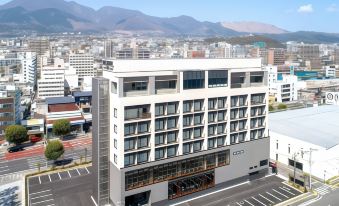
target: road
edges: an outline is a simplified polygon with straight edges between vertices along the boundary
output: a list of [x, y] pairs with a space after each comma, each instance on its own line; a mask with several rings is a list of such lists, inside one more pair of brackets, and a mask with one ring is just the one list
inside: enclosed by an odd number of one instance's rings
[[[38, 149], [39, 152], [33, 152], [31, 148], [26, 151], [22, 151], [17, 154], [13, 153], [9, 154], [5, 154], [4, 158], [0, 159], [0, 185], [15, 181], [15, 180], [20, 179], [23, 173], [29, 171], [37, 170], [39, 163], [41, 168], [45, 168], [52, 165], [52, 161], [47, 161], [43, 154], [43, 150]], [[85, 152], [87, 155], [86, 161], [91, 160], [92, 153], [91, 140], [88, 138], [78, 138], [80, 139], [70, 140], [66, 142], [63, 142], [65, 147], [64, 159], [67, 159], [73, 161], [75, 160], [80, 161], [81, 157], [83, 162], [85, 159]], [[16, 154], [16, 158], [14, 160], [12, 154]], [[6, 159], [6, 155], [12, 158]], [[87, 153], [85, 150], [87, 147]], [[24, 154], [28, 156], [24, 156]]]
[[328, 193], [321, 197], [321, 199], [317, 201], [306, 205], [315, 206], [337, 206], [339, 203], [339, 190], [338, 188], [336, 189], [330, 193]]

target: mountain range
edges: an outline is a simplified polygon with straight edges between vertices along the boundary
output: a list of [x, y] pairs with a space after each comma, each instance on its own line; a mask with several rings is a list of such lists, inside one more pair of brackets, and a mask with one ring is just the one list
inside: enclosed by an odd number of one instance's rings
[[230, 37], [245, 36], [251, 34], [259, 34], [280, 41], [300, 41], [316, 43], [326, 43], [339, 42], [339, 34], [333, 34], [317, 32], [290, 32], [272, 25], [256, 22], [217, 22], [199, 21], [189, 16], [182, 15], [177, 17], [165, 18], [151, 16], [138, 11], [109, 6], [102, 7], [98, 11], [72, 1], [70, 2], [63, 0], [12, 0], [12, 1], [0, 6], [0, 35], [17, 35], [28, 34], [32, 32], [39, 33], [79, 32], [102, 33], [111, 32], [133, 34], [140, 34], [168, 36], [192, 36], [215, 37]]

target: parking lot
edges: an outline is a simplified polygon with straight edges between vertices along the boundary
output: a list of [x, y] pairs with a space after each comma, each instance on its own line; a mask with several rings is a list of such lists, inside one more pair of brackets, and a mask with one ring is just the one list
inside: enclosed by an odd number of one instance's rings
[[192, 200], [185, 201], [175, 205], [182, 206], [192, 205], [197, 206], [270, 206], [275, 205], [295, 197], [302, 193], [294, 189], [283, 183], [282, 184], [283, 180], [275, 176], [271, 176], [266, 178], [255, 180], [245, 184], [242, 184], [236, 187], [219, 191], [220, 192], [211, 192], [210, 194], [204, 195], [199, 198]]
[[92, 192], [91, 183], [91, 167], [80, 168], [72, 169], [60, 172], [38, 176], [32, 177], [28, 179], [28, 191], [29, 205], [34, 206], [39, 206], [72, 205], [86, 206], [91, 204], [90, 196]]

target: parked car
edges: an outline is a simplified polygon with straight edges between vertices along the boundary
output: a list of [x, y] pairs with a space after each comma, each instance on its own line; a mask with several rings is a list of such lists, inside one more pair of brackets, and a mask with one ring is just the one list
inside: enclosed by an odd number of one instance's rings
[[23, 150], [23, 147], [19, 145], [17, 146], [10, 147], [6, 150], [10, 153], [21, 151]]
[[42, 137], [36, 136], [30, 136], [30, 139], [31, 143], [35, 143], [41, 141], [42, 139]]

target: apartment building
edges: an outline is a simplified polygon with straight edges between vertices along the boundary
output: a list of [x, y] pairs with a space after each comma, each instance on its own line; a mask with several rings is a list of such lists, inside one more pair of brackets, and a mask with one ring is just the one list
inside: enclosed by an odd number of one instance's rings
[[268, 50], [268, 62], [266, 62], [270, 65], [284, 65], [285, 63], [285, 49], [279, 48], [272, 48]]
[[41, 77], [38, 81], [38, 98], [43, 99], [47, 98], [48, 97], [60, 97], [64, 96], [65, 90], [65, 71], [64, 67], [58, 67], [52, 66], [50, 67], [43, 67], [41, 71]]
[[151, 54], [151, 53], [149, 49], [139, 48], [126, 48], [119, 50], [115, 52], [115, 55], [116, 59], [149, 59]]
[[84, 77], [92, 77], [96, 76], [96, 74], [94, 70], [94, 58], [92, 55], [79, 53], [74, 53], [69, 56], [69, 65], [75, 69], [80, 81], [82, 81]]
[[20, 106], [20, 101], [21, 93], [19, 89], [13, 85], [0, 85], [0, 140], [4, 140], [5, 130], [9, 125], [20, 124], [21, 119]]
[[103, 77], [93, 78], [93, 123], [93, 153], [94, 193], [93, 198], [98, 205], [143, 205], [147, 204], [162, 205], [174, 203], [184, 196], [221, 185], [237, 178], [245, 178], [258, 173], [266, 173], [268, 168], [269, 148], [269, 137], [267, 127], [268, 99], [267, 76], [261, 65], [261, 59], [173, 59], [169, 60], [105, 60]]

